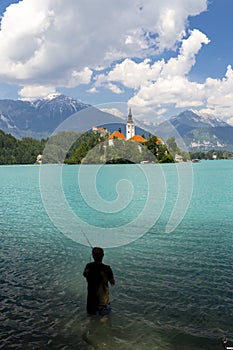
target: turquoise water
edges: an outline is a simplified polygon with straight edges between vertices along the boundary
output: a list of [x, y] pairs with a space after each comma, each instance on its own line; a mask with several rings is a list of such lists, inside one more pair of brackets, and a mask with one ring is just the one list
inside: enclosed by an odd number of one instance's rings
[[[183, 220], [175, 230], [168, 234], [165, 230], [171, 211], [175, 204], [177, 192], [177, 169], [174, 164], [156, 165], [149, 165], [151, 172], [158, 176], [158, 168], [162, 170], [167, 189], [166, 198], [162, 198], [163, 192], [156, 193], [157, 203], [164, 203], [158, 220], [145, 235], [127, 245], [105, 249], [105, 262], [111, 265], [116, 279], [116, 285], [111, 290], [113, 311], [108, 323], [104, 325], [95, 320], [88, 322], [85, 312], [86, 290], [86, 283], [82, 275], [83, 270], [90, 257], [90, 248], [73, 241], [61, 233], [50, 220], [42, 203], [39, 182], [40, 166], [0, 166], [0, 189], [1, 197], [0, 220], [1, 225], [0, 238], [1, 243], [0, 250], [0, 349], [133, 349], [144, 350], [157, 349], [161, 350], [176, 349], [221, 349], [220, 339], [224, 334], [233, 339], [233, 285], [232, 278], [233, 256], [233, 185], [233, 161], [208, 161], [193, 164], [193, 176], [190, 182], [193, 188], [191, 201]], [[128, 223], [139, 214], [146, 202], [145, 192], [147, 185], [140, 173], [136, 176], [135, 195], [124, 213], [106, 213], [103, 219], [96, 210], [85, 204], [77, 187], [78, 166], [65, 166], [63, 172], [63, 190], [74, 213], [93, 225], [109, 227], [119, 227]], [[114, 184], [120, 176], [129, 180], [135, 174], [133, 165], [109, 166], [106, 172], [111, 175], [106, 178], [105, 170], [100, 170], [97, 180], [97, 186], [101, 195], [107, 200], [112, 201], [118, 197]], [[56, 189], [56, 184], [50, 183], [51, 196]], [[64, 213], [60, 211], [60, 216], [65, 221]], [[147, 225], [142, 220], [138, 226]], [[78, 235], [83, 235], [77, 226]], [[111, 246], [111, 232], [108, 240]]]

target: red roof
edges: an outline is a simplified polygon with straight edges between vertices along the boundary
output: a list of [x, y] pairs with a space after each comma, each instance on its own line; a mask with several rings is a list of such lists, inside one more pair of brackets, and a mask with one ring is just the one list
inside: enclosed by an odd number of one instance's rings
[[156, 141], [156, 144], [159, 144], [163, 142], [163, 139], [159, 137], [158, 137]]
[[109, 137], [109, 141], [111, 139], [117, 138], [118, 139], [125, 139], [125, 137], [122, 133], [118, 131], [114, 131]]
[[131, 138], [129, 139], [132, 141], [143, 143], [148, 141], [140, 135], [136, 135]]

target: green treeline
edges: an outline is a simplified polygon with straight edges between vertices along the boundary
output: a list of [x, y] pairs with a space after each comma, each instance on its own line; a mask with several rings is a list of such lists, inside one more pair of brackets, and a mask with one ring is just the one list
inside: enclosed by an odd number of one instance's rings
[[35, 163], [38, 154], [42, 154], [46, 141], [44, 140], [37, 140], [30, 138], [24, 138], [21, 140], [16, 139], [11, 134], [6, 134], [0, 130], [0, 164], [31, 164]]
[[83, 133], [69, 132], [61, 132], [47, 139], [38, 140], [30, 138], [17, 139], [10, 134], [6, 134], [0, 130], [0, 164], [35, 164], [39, 154], [43, 155], [42, 160], [43, 163], [89, 164], [106, 164], [152, 162], [167, 163], [174, 162], [176, 154], [180, 155], [184, 161], [192, 159], [232, 159], [233, 153], [228, 151], [214, 150], [206, 152], [193, 152], [189, 153], [181, 151], [177, 145], [174, 137], [167, 140], [166, 145], [161, 143], [157, 144], [157, 136], [150, 136], [146, 143], [139, 143], [130, 141], [114, 139], [109, 145], [108, 135], [102, 136], [98, 133], [95, 133], [91, 131]]
[[207, 160], [218, 159], [218, 160], [225, 159], [233, 159], [233, 152], [228, 151], [224, 150], [209, 150], [211, 151], [203, 152], [197, 151], [190, 154], [191, 155], [191, 159]]

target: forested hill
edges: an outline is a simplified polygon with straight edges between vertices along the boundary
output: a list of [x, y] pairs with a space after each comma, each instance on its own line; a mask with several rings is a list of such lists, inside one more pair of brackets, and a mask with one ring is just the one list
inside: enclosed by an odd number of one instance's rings
[[46, 141], [44, 140], [37, 140], [30, 138], [25, 138], [21, 140], [16, 139], [16, 138], [9, 134], [5, 134], [1, 129], [0, 132], [0, 164], [31, 164], [35, 163], [38, 154], [42, 154]]

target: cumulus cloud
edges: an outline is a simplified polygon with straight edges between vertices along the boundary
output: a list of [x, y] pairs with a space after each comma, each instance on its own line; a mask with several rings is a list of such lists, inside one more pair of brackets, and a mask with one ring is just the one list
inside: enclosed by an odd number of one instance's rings
[[156, 61], [152, 63], [150, 58], [138, 63], [130, 59], [126, 59], [122, 62], [115, 65], [112, 70], [105, 74], [101, 74], [96, 80], [96, 87], [108, 83], [119, 83], [126, 87], [136, 89], [135, 95], [129, 100], [129, 104], [135, 107], [139, 112], [139, 106], [144, 109], [142, 114], [146, 112], [146, 107], [151, 107], [156, 106], [158, 116], [164, 109], [164, 105], [174, 104], [176, 108], [180, 108], [197, 107], [202, 106], [205, 97], [204, 85], [189, 81], [187, 76], [190, 70], [195, 63], [195, 58], [203, 44], [209, 44], [209, 38], [198, 30], [194, 30], [190, 32], [188, 37], [182, 40], [178, 56], [170, 58], [166, 63], [164, 59]]
[[117, 85], [110, 83], [107, 85], [108, 89], [117, 94], [119, 94], [123, 93], [123, 89], [122, 91]]
[[[31, 86], [60, 87], [72, 87], [82, 84], [88, 84], [92, 76], [92, 72], [99, 67], [107, 67], [117, 60], [132, 57], [144, 58], [167, 49], [173, 49], [178, 41], [182, 39], [185, 34], [187, 20], [189, 16], [195, 16], [207, 9], [207, 0], [179, 0], [175, 1], [167, 0], [131, 0], [126, 2], [122, 0], [115, 1], [111, 0], [88, 1], [82, 0], [77, 1], [73, 0], [22, 0], [18, 3], [10, 5], [5, 12], [1, 21], [0, 40], [0, 80], [5, 82], [19, 84], [24, 87], [28, 86], [27, 90], [21, 89], [21, 94], [29, 90]], [[135, 81], [130, 84], [135, 86]]]
[[209, 114], [223, 119], [232, 124], [233, 107], [232, 103], [233, 97], [233, 72], [231, 66], [228, 66], [225, 76], [221, 79], [216, 79], [208, 78], [202, 83], [200, 83], [189, 81], [188, 77], [180, 75], [166, 77], [161, 77], [154, 83], [148, 83], [147, 85], [141, 86], [137, 93], [127, 102], [132, 106], [134, 106], [134, 111], [139, 110], [141, 115], [146, 111], [148, 107], [153, 107], [158, 117], [161, 106], [167, 106], [168, 109], [173, 107], [176, 108], [186, 109], [191, 108], [198, 108], [200, 112]]
[[24, 87], [18, 92], [21, 99], [24, 100], [32, 100], [41, 98], [45, 97], [50, 94], [56, 93], [56, 91], [53, 86], [39, 86], [35, 85], [29, 86], [29, 85]]
[[118, 109], [113, 107], [111, 108], [106, 108], [100, 107], [99, 109], [104, 112], [109, 113], [120, 118], [125, 120], [125, 115], [122, 111]]
[[135, 90], [135, 95], [127, 102], [142, 119], [145, 115], [149, 116], [148, 108], [153, 108], [155, 112], [152, 119], [161, 119], [163, 113], [172, 108], [184, 109], [191, 108], [198, 108], [200, 111], [220, 117], [231, 123], [232, 119], [228, 117], [233, 116], [233, 108], [232, 104], [233, 96], [233, 71], [230, 65], [227, 68], [225, 76], [221, 79], [208, 78], [202, 83], [190, 81], [189, 74], [196, 61], [196, 56], [201, 49], [203, 45], [207, 45], [210, 41], [205, 34], [196, 29], [188, 33], [188, 37], [182, 39], [179, 51], [176, 57], [170, 58], [166, 63], [164, 59], [152, 62], [148, 58], [139, 63], [130, 59], [126, 59], [122, 62], [115, 65], [112, 70], [105, 74], [101, 74], [96, 80], [96, 85], [99, 86], [109, 83], [117, 83], [121, 85]]
[[164, 61], [155, 62], [155, 63], [151, 65], [151, 59], [146, 59], [139, 63], [137, 63], [132, 60], [128, 58], [121, 63], [116, 65], [108, 74], [104, 75], [102, 74], [96, 78], [96, 87], [106, 82], [112, 81], [117, 82], [122, 84], [126, 87], [136, 89], [148, 81], [153, 80], [159, 77], [163, 64], [164, 66]]

